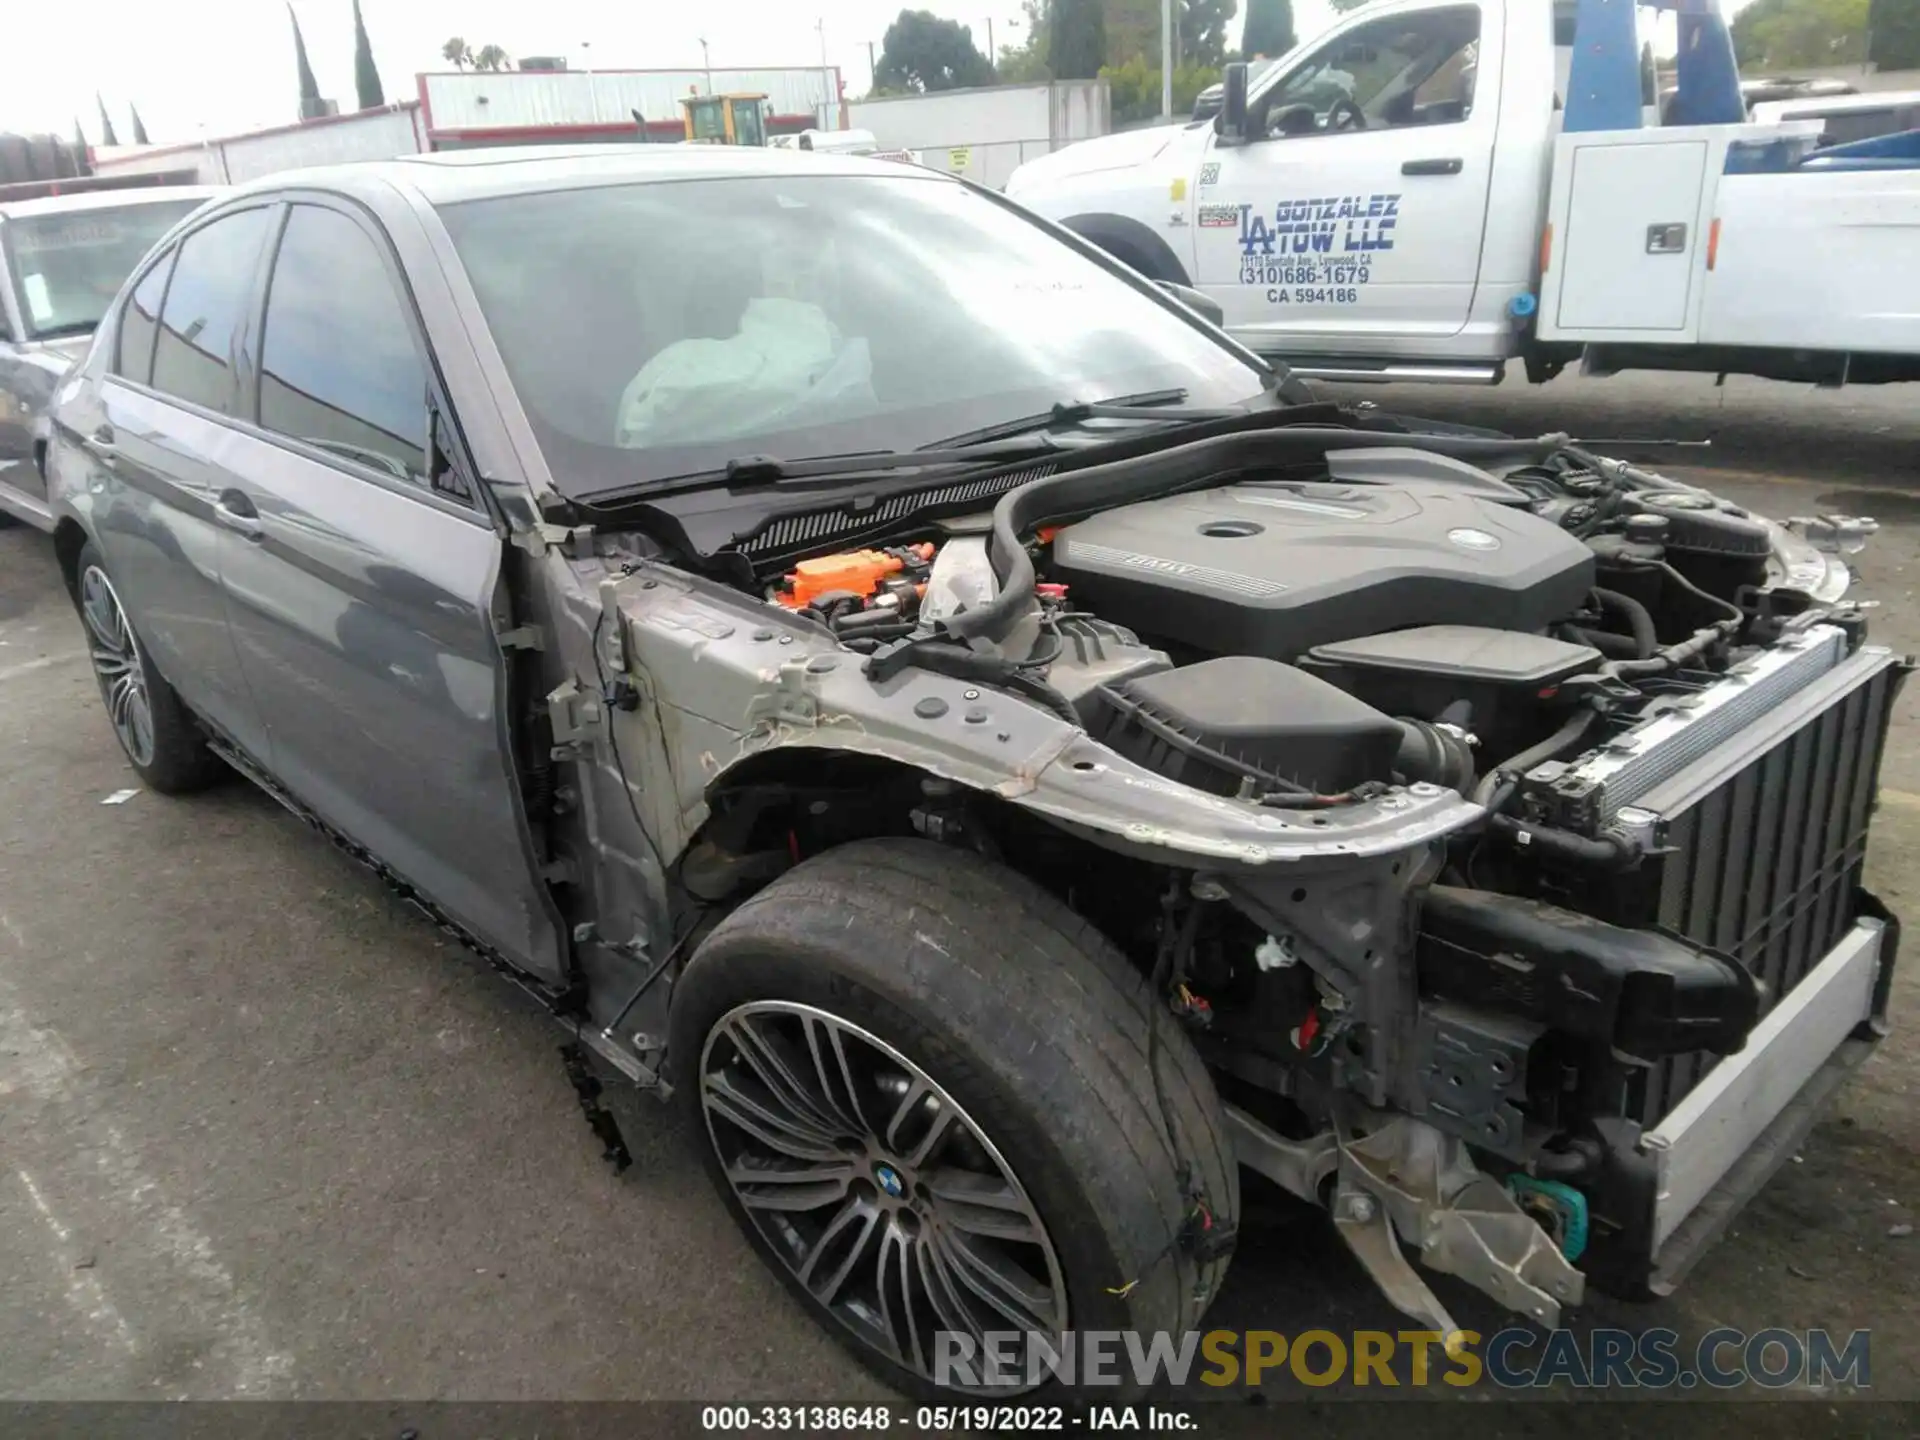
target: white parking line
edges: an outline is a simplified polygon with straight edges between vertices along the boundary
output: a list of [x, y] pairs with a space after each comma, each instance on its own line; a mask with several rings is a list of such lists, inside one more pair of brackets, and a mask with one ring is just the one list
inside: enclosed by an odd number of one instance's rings
[[[138, 1150], [104, 1114], [99, 1098], [87, 1095], [86, 1065], [57, 1031], [31, 1018], [15, 986], [0, 975], [0, 1097], [8, 1097], [7, 1114], [31, 1137], [70, 1137], [44, 1147], [47, 1166], [62, 1165], [69, 1180], [59, 1211], [48, 1197], [48, 1186], [17, 1167], [16, 1172], [53, 1236], [55, 1257], [68, 1268], [73, 1303], [129, 1350], [137, 1349], [136, 1330], [108, 1299], [101, 1278], [73, 1269], [72, 1225], [60, 1215], [91, 1214], [91, 1228], [117, 1237], [116, 1262], [139, 1265], [153, 1256], [170, 1275], [163, 1283], [169, 1305], [186, 1310], [211, 1340], [226, 1372], [214, 1394], [222, 1398], [264, 1398], [286, 1393], [293, 1358], [274, 1349], [263, 1322], [216, 1253], [212, 1243], [144, 1170]], [[25, 933], [2, 912], [0, 926], [22, 954], [30, 952]], [[75, 1162], [90, 1160], [98, 1176], [89, 1180]], [[75, 1148], [72, 1138], [82, 1134], [87, 1144]], [[80, 963], [92, 967], [95, 958], [82, 954]]]
[[73, 1250], [71, 1231], [62, 1223], [29, 1173], [23, 1169], [15, 1171], [34, 1206], [54, 1237], [53, 1257], [63, 1274], [69, 1300], [88, 1323], [106, 1338], [131, 1353], [139, 1349], [133, 1331], [90, 1268], [80, 1268], [82, 1257]]
[[84, 661], [88, 659], [87, 651], [78, 651], [43, 656], [0, 669], [0, 683], [58, 665]]

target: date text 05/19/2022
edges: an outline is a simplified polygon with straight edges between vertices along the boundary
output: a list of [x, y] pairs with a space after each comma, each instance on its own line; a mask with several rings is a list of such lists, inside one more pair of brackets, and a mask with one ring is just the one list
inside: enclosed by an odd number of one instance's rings
[[930, 1434], [958, 1431], [1009, 1433], [1126, 1432], [1191, 1433], [1199, 1424], [1190, 1410], [1157, 1406], [1097, 1405], [1075, 1410], [1056, 1405], [955, 1404], [909, 1406], [899, 1405], [714, 1405], [701, 1408], [701, 1430], [716, 1433], [791, 1432], [849, 1433], [894, 1431]]

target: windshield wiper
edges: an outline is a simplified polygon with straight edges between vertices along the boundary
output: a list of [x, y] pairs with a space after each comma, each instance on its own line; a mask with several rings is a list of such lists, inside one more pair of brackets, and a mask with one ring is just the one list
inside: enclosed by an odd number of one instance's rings
[[[1186, 388], [1166, 388], [1094, 402], [1062, 402], [1041, 413], [959, 434], [929, 444], [928, 450], [977, 444], [1083, 422], [1089, 419], [1134, 419], [1167, 420], [1163, 408], [1181, 404], [1190, 396]], [[1180, 421], [1226, 418], [1241, 412], [1224, 410], [1182, 411]]]
[[1042, 436], [1035, 435], [1004, 443], [982, 443], [909, 451], [889, 450], [839, 453], [790, 459], [762, 454], [733, 457], [717, 468], [668, 476], [584, 497], [589, 504], [600, 504], [718, 484], [743, 486], [827, 478], [852, 478], [867, 474], [909, 469], [932, 471], [978, 468], [1054, 454], [1061, 448]]

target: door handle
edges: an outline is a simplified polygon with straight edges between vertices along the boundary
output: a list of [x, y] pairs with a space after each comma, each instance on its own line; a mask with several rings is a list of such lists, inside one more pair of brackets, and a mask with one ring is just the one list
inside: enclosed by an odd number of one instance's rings
[[1449, 176], [1462, 174], [1465, 162], [1459, 158], [1429, 158], [1404, 162], [1401, 168], [1401, 174], [1409, 176]]
[[111, 470], [117, 467], [118, 454], [116, 433], [111, 425], [103, 423], [95, 428], [85, 443], [85, 447], [102, 467]]
[[253, 502], [243, 491], [230, 488], [221, 492], [214, 504], [214, 517], [222, 525], [251, 539], [259, 539], [263, 532], [263, 522]]

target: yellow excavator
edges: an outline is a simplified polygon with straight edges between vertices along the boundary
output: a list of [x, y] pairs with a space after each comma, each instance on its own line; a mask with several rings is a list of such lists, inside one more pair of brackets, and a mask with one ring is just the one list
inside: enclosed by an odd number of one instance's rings
[[765, 147], [767, 143], [765, 118], [767, 94], [739, 92], [720, 94], [694, 94], [682, 98], [686, 143]]

